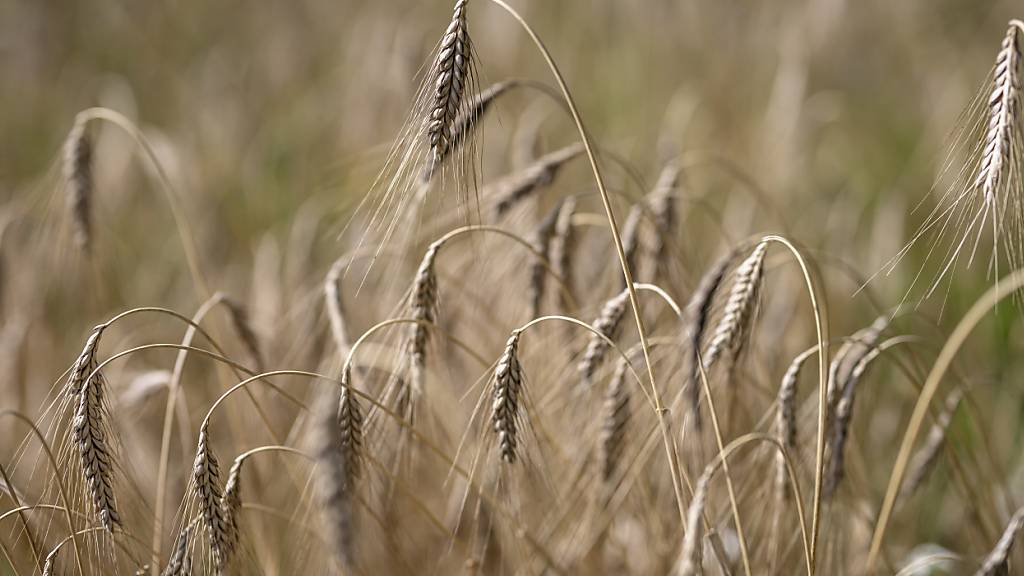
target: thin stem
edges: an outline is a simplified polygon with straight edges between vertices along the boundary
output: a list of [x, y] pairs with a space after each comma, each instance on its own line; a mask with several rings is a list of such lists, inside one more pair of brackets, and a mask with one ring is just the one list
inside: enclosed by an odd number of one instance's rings
[[[40, 562], [39, 550], [24, 513], [18, 512], [19, 516], [27, 537], [36, 566], [36, 570], [43, 571]], [[0, 477], [9, 489], [9, 493], [16, 509], [20, 509], [24, 510], [21, 500], [4, 466], [0, 462]], [[0, 516], [1, 520], [6, 514]]]

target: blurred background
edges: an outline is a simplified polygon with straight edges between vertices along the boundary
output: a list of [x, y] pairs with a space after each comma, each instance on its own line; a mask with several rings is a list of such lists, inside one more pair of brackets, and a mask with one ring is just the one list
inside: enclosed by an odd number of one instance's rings
[[[198, 305], [167, 203], [128, 135], [107, 125], [95, 127], [94, 244], [86, 258], [73, 245], [61, 174], [61, 148], [79, 110], [104, 106], [131, 118], [147, 136], [176, 190], [198, 246], [208, 283], [247, 304], [254, 327], [279, 365], [315, 367], [320, 353], [314, 341], [326, 321], [307, 309], [319, 299], [323, 276], [342, 250], [337, 237], [372, 184], [407, 116], [435, 43], [451, 17], [451, 0], [90, 1], [0, 0], [0, 404], [35, 414], [51, 386], [77, 355], [91, 326], [125, 308], [155, 304], [188, 313]], [[603, 154], [612, 187], [631, 198], [647, 192], [667, 159], [681, 157], [693, 206], [677, 241], [689, 264], [677, 293], [685, 296], [722, 247], [758, 232], [783, 232], [814, 253], [829, 290], [829, 317], [833, 334], [848, 334], [907, 297], [911, 281], [925, 263], [919, 246], [892, 272], [855, 291], [901, 250], [936, 202], [931, 191], [960, 130], [978, 118], [965, 113], [984, 90], [1009, 19], [1024, 17], [1019, 0], [790, 0], [773, 2], [568, 0], [517, 0], [514, 4], [534, 26], [556, 59]], [[550, 100], [526, 89], [505, 97], [487, 118], [478, 145], [484, 182], [526, 165], [531, 159], [575, 139], [572, 124]], [[472, 0], [468, 9], [481, 87], [512, 77], [554, 82], [522, 30], [502, 11], [484, 0]], [[985, 351], [974, 375], [981, 382], [1013, 381], [1022, 373], [1011, 314], [985, 325], [971, 345]], [[923, 307], [937, 343], [991, 281], [982, 262]], [[996, 454], [1010, 454], [1020, 432], [1021, 393], [1009, 386], [991, 408]], [[572, 194], [591, 185], [583, 162], [568, 167], [558, 189]], [[178, 327], [148, 326], [147, 337], [175, 341]]]

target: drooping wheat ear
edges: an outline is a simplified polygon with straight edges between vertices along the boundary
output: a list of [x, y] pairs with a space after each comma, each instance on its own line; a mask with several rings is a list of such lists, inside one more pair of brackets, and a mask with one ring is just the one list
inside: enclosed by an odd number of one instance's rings
[[476, 127], [496, 99], [522, 83], [518, 80], [513, 79], [498, 82], [477, 94], [463, 112], [459, 113], [452, 124], [450, 142], [439, 157], [425, 167], [421, 180], [425, 182], [430, 180], [440, 167], [447, 157], [456, 152], [471, 138]]
[[67, 202], [74, 227], [74, 240], [81, 249], [88, 251], [92, 240], [91, 209], [93, 191], [93, 149], [92, 142], [86, 129], [86, 122], [81, 119], [77, 119], [64, 144], [64, 156], [63, 165], [64, 177], [67, 183]]
[[332, 265], [325, 279], [325, 305], [328, 315], [333, 337], [340, 354], [346, 355], [351, 346], [343, 311], [341, 278], [347, 264], [347, 258], [341, 258]]
[[977, 572], [974, 576], [993, 576], [1009, 574], [1009, 555], [1017, 537], [1024, 526], [1024, 506], [1015, 512], [1006, 527], [1002, 535]]
[[[530, 267], [528, 292], [530, 305], [530, 317], [535, 318], [539, 316], [542, 303], [544, 297], [547, 272], [543, 261], [536, 257], [532, 259]], [[538, 253], [547, 256], [550, 252], [550, 247], [561, 209], [561, 204], [558, 204], [549, 212], [534, 231], [531, 243]]]
[[46, 556], [42, 571], [42, 576], [53, 576], [54, 570], [55, 552], [56, 550], [52, 551]]
[[193, 525], [189, 524], [178, 536], [175, 547], [161, 576], [191, 576], [192, 572], [192, 560], [190, 552], [191, 537], [193, 529]]
[[523, 374], [518, 355], [518, 346], [521, 333], [515, 330], [507, 341], [503, 352], [495, 369], [493, 389], [491, 423], [496, 434], [501, 459], [510, 464], [516, 462], [519, 440], [519, 432], [518, 428], [520, 397], [523, 381]]
[[676, 196], [682, 171], [675, 162], [670, 162], [663, 169], [655, 186], [649, 195], [649, 203], [657, 233], [652, 235], [650, 245], [651, 254], [654, 261], [660, 265], [665, 265], [668, 245], [667, 238], [671, 237], [676, 224]]
[[731, 290], [727, 300], [722, 317], [712, 336], [711, 341], [702, 358], [708, 371], [725, 352], [735, 357], [740, 351], [746, 339], [760, 291], [763, 278], [764, 261], [767, 249], [767, 243], [761, 242], [755, 248], [749, 257], [740, 264], [736, 271]]
[[[811, 348], [798, 355], [792, 362], [784, 375], [779, 389], [777, 401], [778, 407], [776, 418], [776, 431], [777, 437], [788, 455], [797, 460], [799, 455], [796, 405], [797, 385], [800, 372], [807, 359], [817, 352], [817, 348]], [[777, 500], [784, 503], [791, 495], [786, 485], [788, 475], [787, 470], [786, 459], [780, 451], [776, 459], [776, 480]]]
[[963, 396], [963, 390], [958, 387], [952, 390], [945, 399], [944, 407], [931, 428], [924, 444], [911, 461], [908, 468], [908, 472], [900, 493], [898, 500], [905, 501], [920, 487], [933, 467], [945, 442], [947, 431], [959, 406]]
[[852, 375], [853, 371], [863, 358], [873, 350], [883, 332], [888, 328], [891, 318], [889, 314], [882, 314], [869, 326], [859, 330], [841, 344], [830, 363], [827, 382], [827, 404], [830, 416], [835, 412], [838, 399], [838, 393], [843, 390]]
[[240, 536], [238, 524], [238, 516], [242, 506], [240, 476], [245, 458], [238, 458], [232, 463], [220, 502], [220, 506], [226, 529], [226, 538], [231, 543], [230, 547], [233, 549], [237, 548]]
[[69, 392], [76, 394], [75, 399], [77, 403], [72, 425], [72, 439], [77, 448], [80, 463], [92, 505], [102, 524], [108, 532], [113, 532], [114, 525], [120, 525], [120, 517], [117, 511], [112, 487], [114, 466], [110, 447], [107, 442], [105, 424], [106, 408], [104, 402], [106, 382], [102, 374], [96, 370], [98, 365], [96, 356], [98, 344], [103, 327], [98, 325], [91, 335], [72, 372]]
[[684, 331], [684, 336], [688, 344], [689, 356], [689, 367], [686, 373], [688, 378], [684, 388], [689, 391], [691, 418], [695, 427], [699, 429], [701, 425], [699, 406], [701, 392], [699, 352], [706, 332], [714, 301], [723, 284], [727, 272], [731, 264], [743, 248], [737, 247], [718, 259], [703, 277], [698, 287], [691, 297], [687, 307], [687, 325]]
[[[567, 197], [561, 204], [555, 227], [554, 235], [550, 244], [549, 260], [552, 264], [555, 273], [561, 278], [570, 294], [575, 294], [573, 279], [572, 254], [575, 241], [574, 227], [572, 225], [572, 218], [576, 209], [576, 197]], [[567, 294], [562, 293], [561, 298], [562, 309], [567, 309], [570, 305]]]
[[351, 368], [347, 365], [343, 371], [341, 382], [342, 387], [337, 412], [337, 423], [339, 431], [339, 447], [345, 462], [345, 469], [346, 475], [343, 479], [349, 489], [354, 489], [356, 482], [361, 476], [362, 472], [363, 444], [363, 413], [357, 396], [351, 391]]
[[630, 391], [627, 382], [628, 364], [625, 358], [620, 358], [616, 370], [607, 390], [602, 410], [602, 426], [599, 440], [600, 444], [599, 458], [602, 479], [606, 484], [613, 479], [619, 467], [625, 438], [631, 415], [630, 408]]
[[[624, 290], [605, 303], [599, 315], [592, 324], [593, 328], [610, 340], [616, 340], [629, 300], [629, 290]], [[577, 366], [581, 379], [581, 386], [589, 391], [593, 385], [593, 379], [605, 357], [610, 346], [607, 341], [596, 334], [591, 334], [582, 358]]]
[[247, 309], [240, 303], [229, 297], [225, 296], [222, 301], [227, 310], [233, 328], [244, 347], [249, 357], [249, 361], [258, 373], [265, 372], [265, 364], [261, 350], [259, 339], [252, 327]]
[[695, 488], [693, 498], [687, 512], [687, 525], [682, 547], [679, 565], [676, 571], [676, 576], [692, 576], [702, 573], [702, 562], [703, 526], [702, 521], [712, 469], [708, 467], [699, 479]]
[[828, 500], [833, 497], [845, 473], [845, 445], [847, 441], [852, 420], [855, 397], [857, 386], [870, 363], [879, 355], [880, 349], [876, 347], [871, 349], [859, 360], [851, 372], [842, 389], [842, 395], [837, 404], [830, 448], [830, 456], [823, 486], [823, 498]]
[[994, 202], [1003, 176], [1004, 166], [1011, 158], [1011, 137], [1019, 112], [1021, 85], [1020, 69], [1021, 51], [1017, 41], [1018, 26], [1011, 22], [996, 61], [992, 90], [989, 100], [989, 123], [986, 131], [982, 157], [974, 185], [981, 190], [986, 206]]
[[414, 281], [409, 303], [413, 320], [418, 321], [409, 328], [411, 332], [408, 347], [410, 362], [412, 393], [415, 399], [423, 392], [425, 382], [427, 349], [430, 335], [430, 326], [435, 322], [438, 303], [437, 282], [435, 263], [440, 244], [436, 243], [430, 245], [422, 260]]
[[552, 184], [561, 168], [568, 162], [582, 154], [585, 150], [581, 143], [575, 143], [541, 157], [532, 164], [519, 172], [503, 179], [494, 185], [496, 189], [493, 195], [496, 199], [495, 210], [495, 218], [499, 219], [509, 212], [513, 207], [533, 193]]
[[354, 505], [350, 484], [345, 479], [350, 476], [341, 443], [336, 408], [329, 403], [323, 403], [318, 408], [314, 432], [316, 462], [317, 490], [320, 508], [327, 534], [326, 540], [341, 569], [346, 573], [353, 573], [356, 559], [355, 552], [356, 520], [354, 514]]
[[204, 525], [208, 538], [217, 574], [224, 574], [228, 566], [235, 544], [229, 527], [224, 517], [221, 505], [222, 494], [219, 479], [219, 463], [209, 444], [208, 424], [204, 423], [200, 431], [198, 446], [193, 468], [193, 480]]
[[[623, 225], [621, 236], [626, 263], [632, 273], [634, 279], [641, 279], [643, 276], [637, 267], [638, 258], [641, 246], [640, 230], [643, 219], [644, 209], [641, 204], [634, 204], [631, 209]], [[626, 286], [623, 279], [623, 287]]]
[[468, 32], [466, 13], [467, 0], [457, 0], [451, 22], [441, 40], [439, 50], [432, 67], [431, 76], [434, 89], [426, 129], [426, 133], [434, 164], [438, 164], [447, 155], [453, 140], [453, 125], [459, 112], [471, 71], [471, 43]]

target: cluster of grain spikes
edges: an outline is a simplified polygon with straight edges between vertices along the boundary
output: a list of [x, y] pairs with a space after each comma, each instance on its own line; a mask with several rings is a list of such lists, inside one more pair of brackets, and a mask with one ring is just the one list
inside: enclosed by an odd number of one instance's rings
[[399, 407], [402, 415], [411, 419], [418, 401], [425, 388], [427, 349], [429, 342], [431, 326], [435, 323], [438, 305], [438, 286], [435, 262], [441, 243], [436, 241], [427, 249], [417, 272], [410, 295], [409, 302], [412, 318], [416, 321], [410, 328], [409, 340], [407, 346], [410, 361], [411, 383], [411, 390], [407, 392], [399, 391], [399, 398], [409, 405]]

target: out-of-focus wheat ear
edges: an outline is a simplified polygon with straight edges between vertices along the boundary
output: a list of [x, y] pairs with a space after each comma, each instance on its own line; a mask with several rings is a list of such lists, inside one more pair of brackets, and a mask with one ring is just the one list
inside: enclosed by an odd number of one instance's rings
[[[572, 254], [575, 242], [575, 236], [572, 218], [576, 210], [576, 197], [568, 197], [561, 203], [555, 226], [554, 235], [550, 244], [549, 260], [554, 268], [554, 272], [561, 278], [570, 294], [575, 294], [573, 278]], [[567, 294], [561, 294], [560, 298], [563, 311], [568, 309], [570, 305]]]
[[689, 365], [685, 373], [688, 379], [684, 388], [689, 391], [691, 419], [695, 427], [699, 430], [701, 425], [699, 406], [701, 392], [699, 354], [715, 299], [721, 288], [730, 265], [740, 252], [741, 247], [737, 247], [721, 257], [705, 274], [687, 306], [687, 324], [684, 330], [684, 337], [688, 345], [689, 357]]
[[[778, 410], [776, 416], [776, 433], [778, 439], [788, 455], [794, 459], [798, 459], [799, 454], [796, 405], [797, 387], [800, 371], [808, 359], [818, 351], [816, 347], [805, 351], [796, 357], [792, 362], [785, 373], [781, 382], [777, 398]], [[787, 479], [788, 475], [785, 455], [780, 452], [776, 459], [776, 482], [777, 498], [778, 502], [784, 502], [790, 497], [791, 493], [787, 488]]]
[[711, 338], [711, 342], [702, 358], [705, 364], [705, 369], [709, 370], [724, 353], [728, 353], [734, 357], [738, 355], [747, 339], [763, 279], [764, 261], [767, 249], [767, 242], [760, 242], [751, 253], [737, 268], [723, 314]]
[[[629, 300], [629, 290], [624, 290], [604, 304], [599, 315], [592, 324], [593, 328], [610, 340], [616, 340]], [[601, 365], [610, 346], [604, 339], [595, 334], [591, 334], [586, 348], [578, 366], [582, 388], [589, 390], [593, 385], [593, 379]]]
[[608, 386], [602, 410], [602, 426], [599, 439], [600, 443], [599, 458], [602, 479], [606, 484], [613, 480], [619, 468], [623, 449], [631, 414], [630, 409], [630, 391], [627, 382], [628, 364], [625, 358], [620, 358], [616, 370]]
[[347, 258], [341, 258], [332, 265], [325, 279], [325, 307], [327, 311], [333, 337], [340, 354], [346, 355], [351, 348], [351, 344], [343, 311], [341, 278], [348, 262]]
[[83, 251], [88, 251], [91, 245], [92, 237], [91, 207], [94, 190], [93, 173], [93, 147], [91, 139], [86, 129], [86, 122], [78, 118], [73, 126], [64, 144], [63, 171], [67, 186], [67, 203], [73, 224], [75, 242]]
[[[530, 267], [528, 292], [530, 307], [530, 317], [535, 318], [539, 316], [544, 296], [547, 276], [547, 271], [542, 260], [533, 257]], [[531, 243], [538, 254], [547, 256], [550, 252], [550, 247], [557, 223], [561, 208], [561, 202], [547, 214], [534, 231]]]
[[989, 100], [989, 121], [985, 136], [982, 156], [975, 181], [975, 187], [981, 190], [986, 206], [991, 206], [995, 201], [1004, 173], [1004, 166], [1010, 163], [1011, 147], [1011, 139], [1019, 111], [1021, 88], [1021, 78], [1020, 73], [1021, 51], [1017, 38], [1019, 30], [1015, 23], [1011, 23], [1002, 44], [996, 60], [992, 90]]
[[523, 383], [523, 374], [518, 355], [518, 346], [521, 333], [515, 330], [507, 341], [503, 352], [495, 369], [493, 385], [491, 423], [497, 438], [499, 453], [502, 460], [510, 464], [515, 462], [518, 456], [519, 434], [518, 424], [520, 405], [520, 396]]
[[694, 494], [687, 513], [687, 525], [678, 566], [675, 572], [676, 576], [694, 576], [702, 573], [703, 516], [712, 469], [708, 468], [699, 478], [694, 490]]
[[426, 252], [417, 272], [410, 296], [409, 304], [412, 317], [417, 322], [411, 326], [408, 347], [410, 363], [412, 393], [415, 399], [423, 392], [425, 383], [427, 350], [431, 326], [435, 323], [438, 304], [437, 279], [435, 261], [440, 244], [435, 243], [430, 246]]
[[350, 367], [346, 366], [343, 371], [341, 381], [342, 388], [337, 411], [337, 422], [339, 433], [339, 447], [345, 462], [345, 475], [344, 480], [350, 490], [355, 489], [356, 483], [361, 476], [363, 467], [362, 463], [363, 455], [363, 425], [364, 421], [363, 412], [357, 396], [351, 389], [352, 376]]
[[259, 339], [252, 326], [247, 309], [243, 305], [232, 298], [225, 296], [222, 301], [228, 313], [233, 328], [244, 347], [249, 358], [250, 363], [258, 373], [264, 372], [266, 367], [261, 349]]
[[879, 348], [873, 348], [857, 362], [843, 387], [842, 394], [837, 404], [830, 448], [830, 456], [823, 486], [823, 498], [828, 501], [833, 497], [845, 473], [845, 447], [852, 422], [854, 404], [857, 386], [870, 363], [877, 357], [880, 352]]
[[441, 40], [439, 50], [431, 69], [431, 76], [433, 91], [429, 113], [426, 123], [426, 133], [430, 150], [432, 154], [432, 163], [437, 164], [447, 155], [453, 140], [453, 125], [459, 112], [471, 73], [471, 41], [469, 36], [466, 15], [467, 0], [456, 0], [452, 19]]
[[224, 574], [228, 567], [235, 544], [221, 506], [222, 493], [219, 481], [219, 463], [209, 444], [208, 424], [204, 423], [200, 430], [198, 446], [193, 468], [193, 480], [204, 526], [207, 533], [215, 568], [218, 574]]
[[656, 184], [649, 195], [649, 204], [655, 225], [656, 233], [652, 235], [650, 246], [653, 261], [660, 266], [664, 266], [667, 260], [668, 239], [672, 236], [676, 223], [676, 196], [682, 171], [676, 162], [670, 162], [663, 168]]
[[351, 486], [346, 480], [351, 474], [347, 469], [347, 462], [342, 448], [336, 407], [329, 403], [322, 403], [317, 409], [314, 432], [316, 464], [315, 470], [318, 500], [326, 535], [325, 539], [340, 568], [346, 573], [353, 573], [356, 562], [355, 550], [356, 524]]
[[192, 572], [192, 560], [190, 552], [191, 538], [193, 527], [192, 523], [183, 529], [177, 538], [174, 549], [162, 573], [162, 576], [191, 576]]
[[1000, 538], [993, 549], [985, 559], [975, 576], [998, 576], [1010, 574], [1009, 569], [1009, 555], [1017, 537], [1024, 526], [1024, 506], [1013, 515]]
[[888, 328], [891, 318], [889, 314], [883, 314], [874, 320], [871, 325], [857, 331], [848, 339], [841, 344], [829, 366], [827, 385], [827, 404], [830, 416], [835, 412], [838, 399], [838, 393], [843, 390], [853, 371], [861, 360], [874, 349], [884, 331]]
[[922, 484], [932, 469], [945, 442], [947, 431], [960, 404], [963, 397], [963, 390], [957, 386], [947, 396], [944, 403], [944, 407], [931, 428], [925, 442], [910, 462], [907, 475], [901, 490], [898, 500], [904, 502], [913, 495]]
[[72, 371], [72, 388], [78, 387], [77, 404], [72, 424], [72, 438], [78, 452], [80, 464], [91, 503], [104, 528], [109, 532], [121, 523], [115, 502], [112, 484], [114, 467], [112, 452], [106, 438], [104, 397], [106, 384], [103, 374], [97, 371], [96, 351], [102, 329], [98, 327], [91, 335], [83, 352]]
[[552, 184], [561, 168], [568, 162], [582, 154], [585, 150], [581, 143], [575, 143], [547, 154], [519, 172], [503, 179], [494, 185], [495, 189], [492, 197], [496, 198], [495, 209], [495, 218], [500, 219], [520, 202], [539, 190]]
[[[641, 204], [634, 204], [631, 209], [623, 225], [621, 236], [626, 263], [635, 279], [640, 280], [644, 276], [638, 268], [638, 258], [640, 250], [640, 230], [643, 219], [644, 209]], [[624, 279], [621, 286], [625, 287]]]
[[471, 138], [478, 124], [494, 102], [501, 96], [522, 83], [518, 80], [512, 79], [495, 83], [476, 95], [465, 110], [458, 114], [451, 127], [451, 136], [449, 144], [444, 150], [441, 156], [426, 165], [420, 181], [427, 182], [432, 178], [445, 160], [460, 149]]

